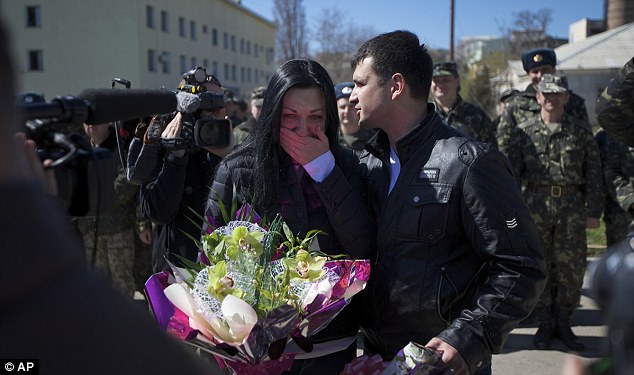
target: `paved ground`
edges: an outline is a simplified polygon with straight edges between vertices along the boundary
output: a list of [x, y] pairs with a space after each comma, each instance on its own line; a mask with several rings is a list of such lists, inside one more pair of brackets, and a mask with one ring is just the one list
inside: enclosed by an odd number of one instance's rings
[[[551, 350], [543, 351], [534, 349], [532, 339], [537, 329], [537, 324], [521, 326], [511, 332], [502, 353], [493, 357], [493, 375], [517, 375], [524, 374], [547, 375], [560, 375], [562, 365], [567, 349], [561, 341], [554, 340]], [[573, 330], [586, 346], [586, 350], [578, 354], [587, 362], [603, 356], [605, 352], [606, 338], [606, 328], [602, 324], [602, 316], [593, 300], [588, 297], [589, 291], [587, 281], [582, 292], [581, 306], [574, 312], [572, 320]]]

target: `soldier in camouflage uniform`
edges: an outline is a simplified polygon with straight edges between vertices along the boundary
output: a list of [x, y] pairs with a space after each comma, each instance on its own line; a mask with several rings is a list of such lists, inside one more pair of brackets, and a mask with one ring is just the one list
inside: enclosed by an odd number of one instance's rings
[[[523, 68], [531, 79], [531, 84], [528, 85], [525, 91], [514, 96], [506, 105], [497, 127], [497, 140], [499, 150], [508, 155], [508, 144], [512, 129], [518, 125], [536, 116], [540, 113], [541, 108], [536, 99], [536, 90], [541, 78], [545, 74], [555, 74], [556, 70], [556, 55], [553, 49], [545, 48], [543, 49], [536, 49], [525, 52], [522, 56]], [[591, 129], [584, 99], [569, 91], [570, 98], [565, 108], [566, 113], [568, 117], [573, 116], [581, 120], [579, 123]]]
[[536, 310], [536, 315], [540, 325], [533, 342], [538, 349], [549, 349], [553, 336], [559, 337], [571, 350], [582, 351], [585, 347], [572, 332], [570, 325], [571, 314], [579, 299], [585, 270], [587, 249], [585, 227], [598, 227], [603, 202], [602, 179], [599, 152], [592, 132], [578, 118], [566, 115], [564, 107], [569, 95], [566, 77], [545, 74], [540, 84], [536, 97], [542, 108], [539, 115], [513, 129], [509, 142], [509, 157], [538, 230], [548, 270], [548, 281]]
[[436, 110], [448, 125], [479, 141], [486, 143], [497, 149], [496, 131], [495, 126], [486, 113], [481, 107], [475, 105], [464, 101], [459, 94], [460, 78], [458, 72], [456, 62], [442, 62], [434, 65], [431, 88], [436, 108]]
[[600, 130], [595, 137], [599, 148], [603, 170], [605, 197], [604, 217], [606, 238], [608, 246], [618, 243], [625, 238], [628, 232], [628, 227], [633, 219], [634, 205], [634, 150], [607, 132]]
[[251, 98], [250, 106], [251, 112], [251, 116], [245, 121], [236, 126], [233, 130], [234, 136], [234, 143], [236, 146], [244, 142], [244, 141], [256, 125], [260, 115], [262, 107], [263, 99], [266, 91], [266, 87], [257, 87], [252, 91]]
[[[117, 162], [117, 176], [115, 180], [115, 204], [111, 213], [98, 218], [97, 237], [95, 242], [95, 231], [96, 219], [92, 217], [79, 218], [77, 223], [83, 238], [88, 264], [108, 274], [119, 291], [132, 299], [136, 288], [133, 269], [135, 260], [135, 233], [136, 213], [138, 205], [138, 186], [129, 183], [124, 169]], [[113, 128], [107, 124], [84, 125], [85, 131], [94, 147], [101, 147], [109, 149], [114, 153], [117, 149], [116, 139]]]
[[597, 101], [596, 110], [597, 119], [602, 127], [608, 132], [614, 135], [630, 146], [634, 146], [634, 57], [626, 63], [617, 77], [611, 81]]
[[337, 101], [337, 105], [339, 118], [339, 145], [353, 149], [359, 157], [366, 143], [377, 132], [373, 129], [367, 128], [363, 128], [359, 126], [359, 118], [353, 105], [349, 103], [349, 98], [354, 87], [354, 82], [345, 82], [335, 85], [335, 96]]

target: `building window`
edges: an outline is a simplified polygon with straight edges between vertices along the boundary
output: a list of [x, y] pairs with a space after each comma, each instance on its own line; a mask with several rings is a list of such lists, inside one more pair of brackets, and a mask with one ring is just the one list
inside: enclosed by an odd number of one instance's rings
[[231, 50], [235, 52], [236, 50], [236, 44], [235, 35], [231, 35]]
[[254, 75], [256, 85], [258, 83], [259, 83], [258, 69], [254, 69]]
[[29, 57], [28, 62], [29, 60], [29, 71], [43, 71], [43, 52], [40, 50], [32, 50], [28, 52]]
[[191, 57], [191, 65], [190, 63], [191, 69], [195, 69], [193, 68], [197, 67], [197, 61], [196, 57]]
[[251, 54], [251, 45], [250, 41], [246, 41], [246, 54], [249, 55]]
[[229, 80], [230, 76], [229, 71], [229, 65], [225, 63], [224, 66], [224, 78], [225, 80]]
[[207, 25], [203, 25], [202, 30], [203, 34], [207, 34], [208, 32], [208, 27]]
[[231, 78], [233, 82], [237, 81], [237, 69], [236, 65], [232, 65], [231, 68]]
[[183, 17], [179, 17], [179, 36], [182, 37], [186, 37], [186, 29], [185, 20]]
[[163, 10], [162, 12], [161, 10], [161, 30], [166, 33], [169, 33], [169, 19], [168, 12]]
[[240, 41], [240, 53], [243, 54], [245, 53], [245, 43], [244, 39], [241, 38]]
[[225, 33], [223, 33], [223, 41], [224, 49], [228, 49], [228, 35], [225, 31]]
[[180, 70], [182, 74], [188, 70], [186, 64], [186, 56], [184, 55], [180, 55], [179, 60]]
[[259, 56], [259, 52], [258, 45], [257, 43], [255, 44], [254, 45], [254, 56], [257, 57]]
[[218, 44], [218, 32], [216, 28], [212, 29], [212, 44], [213, 46], [217, 46]]
[[151, 72], [155, 72], [156, 70], [156, 54], [155, 50], [149, 48], [147, 57], [148, 59], [147, 64], [148, 62], [148, 71]]
[[149, 6], [146, 6], [146, 26], [151, 29], [154, 29], [155, 27], [154, 12], [154, 8], [155, 7], [147, 5]]
[[162, 73], [167, 74], [171, 74], [171, 56], [169, 52], [163, 52], [160, 57], [159, 60], [162, 66]]
[[202, 66], [207, 69], [209, 68], [209, 63], [208, 59], [203, 59], [203, 64]]
[[247, 82], [249, 82], [250, 84], [251, 80], [251, 68], [247, 68], [246, 72], [247, 76]]
[[215, 60], [212, 64], [212, 74], [216, 77], [218, 77], [218, 62], [216, 61]]
[[191, 40], [196, 40], [196, 25], [195, 21], [190, 21], [190, 36]]
[[41, 27], [41, 17], [40, 6], [29, 6], [26, 8], [27, 12], [27, 17], [26, 26], [29, 27]]
[[241, 67], [240, 70], [240, 82], [244, 83], [245, 81], [245, 67]]

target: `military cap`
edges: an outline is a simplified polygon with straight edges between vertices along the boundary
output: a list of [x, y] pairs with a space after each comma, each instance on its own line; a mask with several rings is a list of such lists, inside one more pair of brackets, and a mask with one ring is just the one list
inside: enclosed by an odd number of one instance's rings
[[335, 86], [335, 95], [337, 100], [341, 98], [347, 97], [351, 97], [350, 96], [354, 87], [354, 83], [352, 82], [342, 82], [344, 83], [340, 83]]
[[500, 102], [504, 102], [515, 95], [515, 94], [519, 93], [519, 90], [515, 89], [508, 89], [510, 90], [505, 90], [500, 96], [499, 100]]
[[545, 74], [540, 81], [539, 86], [539, 91], [543, 93], [564, 93], [568, 91], [568, 82], [566, 76], [562, 75], [557, 75]]
[[557, 58], [554, 50], [549, 48], [537, 48], [539, 49], [534, 49], [524, 52], [522, 56], [522, 62], [524, 70], [527, 72], [534, 68], [541, 66], [546, 65], [556, 66]]
[[266, 87], [261, 86], [259, 87], [254, 88], [251, 94], [251, 99], [252, 105], [258, 106], [262, 106], [264, 96], [266, 91]]
[[445, 62], [441, 62], [434, 65], [433, 72], [433, 77], [440, 76], [445, 76], [452, 75], [456, 77], [459, 76], [456, 62], [450, 61]]

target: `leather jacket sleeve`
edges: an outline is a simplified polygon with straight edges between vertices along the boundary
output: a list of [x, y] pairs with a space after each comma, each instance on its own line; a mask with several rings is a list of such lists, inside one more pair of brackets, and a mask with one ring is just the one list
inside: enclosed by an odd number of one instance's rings
[[314, 185], [326, 209], [327, 214], [337, 237], [346, 252], [356, 259], [369, 259], [376, 253], [376, 227], [363, 200], [361, 175], [362, 167], [359, 163], [358, 159], [352, 150], [346, 150], [348, 156], [339, 158], [333, 170], [322, 183], [315, 183]]
[[185, 180], [187, 161], [187, 157], [181, 158], [176, 157], [171, 153], [167, 153], [165, 160], [156, 178], [143, 185], [141, 189], [141, 204], [143, 215], [158, 224], [167, 224], [173, 221], [178, 214], [180, 207], [185, 185]]
[[456, 348], [469, 365], [470, 370], [474, 371], [489, 362], [491, 353], [499, 353], [509, 332], [534, 308], [545, 284], [545, 267], [536, 229], [511, 172], [511, 167], [507, 159], [498, 152], [490, 149], [477, 153], [460, 153], [466, 157], [473, 154], [474, 160], [461, 160], [469, 165], [462, 192], [462, 220], [464, 229], [476, 253], [487, 263], [488, 276], [484, 284], [479, 287], [472, 303], [442, 332], [437, 336]]

